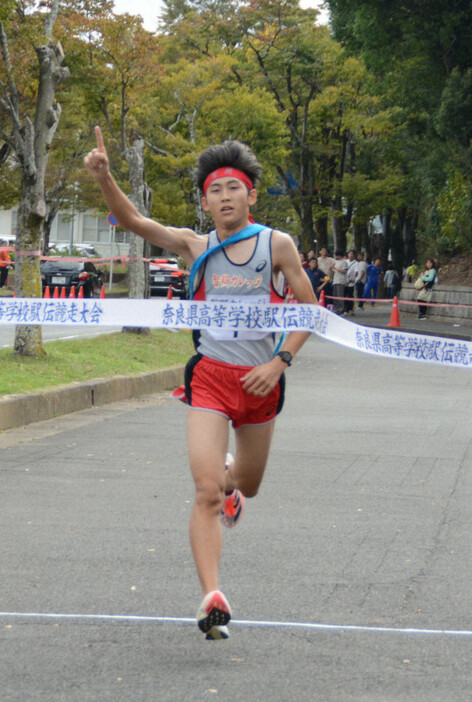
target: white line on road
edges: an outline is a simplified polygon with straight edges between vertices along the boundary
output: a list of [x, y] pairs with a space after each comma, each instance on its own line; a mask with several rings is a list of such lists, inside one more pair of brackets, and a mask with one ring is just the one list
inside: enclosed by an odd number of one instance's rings
[[[355, 625], [329, 624], [302, 622], [251, 620], [231, 620], [231, 625], [259, 628], [290, 628], [327, 631], [341, 631], [371, 633], [381, 633], [411, 635], [430, 635], [456, 637], [472, 637], [472, 630], [425, 629], [415, 628], [403, 628]], [[0, 618], [74, 620], [116, 621], [121, 622], [189, 624], [196, 625], [196, 618], [134, 615], [86, 614], [68, 613], [4, 612], [0, 612]]]

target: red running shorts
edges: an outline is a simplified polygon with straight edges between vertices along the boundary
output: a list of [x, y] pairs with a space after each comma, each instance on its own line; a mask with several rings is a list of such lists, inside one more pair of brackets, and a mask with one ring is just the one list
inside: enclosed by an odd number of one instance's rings
[[197, 354], [191, 358], [187, 364], [185, 372], [185, 393], [188, 403], [192, 408], [209, 410], [220, 414], [231, 420], [234, 429], [248, 424], [253, 425], [262, 424], [272, 421], [283, 407], [285, 379], [283, 374], [280, 381], [268, 396], [262, 398], [248, 393], [243, 388], [240, 379], [253, 367], [233, 365], [211, 359]]

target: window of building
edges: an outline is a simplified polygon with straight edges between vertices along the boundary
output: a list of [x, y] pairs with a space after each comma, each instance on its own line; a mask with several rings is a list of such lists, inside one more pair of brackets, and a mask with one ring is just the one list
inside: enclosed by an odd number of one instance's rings
[[106, 218], [99, 218], [89, 215], [84, 215], [83, 220], [83, 242], [99, 242], [106, 243], [110, 241], [109, 226], [108, 222]]
[[11, 216], [11, 234], [15, 236], [16, 237], [17, 236], [18, 226], [18, 212], [17, 210], [13, 210]]
[[128, 244], [130, 239], [129, 232], [118, 228], [116, 228], [115, 231], [115, 235], [114, 239], [116, 243], [124, 243]]
[[65, 215], [59, 215], [57, 218], [57, 229], [55, 237], [58, 241], [70, 241], [71, 224], [71, 220], [69, 216]]
[[110, 234], [110, 226], [107, 219], [101, 218], [97, 220], [97, 242], [110, 242], [111, 239]]

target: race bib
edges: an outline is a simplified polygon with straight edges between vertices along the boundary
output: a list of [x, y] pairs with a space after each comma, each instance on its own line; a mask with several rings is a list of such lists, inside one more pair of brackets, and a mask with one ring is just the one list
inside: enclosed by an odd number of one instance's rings
[[[260, 340], [270, 334], [261, 334], [261, 332], [250, 330], [240, 330], [234, 331], [226, 329], [220, 329], [212, 328], [205, 331], [213, 339], [219, 341], [249, 341]], [[233, 304], [252, 304], [269, 303], [270, 299], [269, 295], [250, 295], [238, 297], [236, 296], [228, 296], [213, 294], [208, 294], [207, 300], [213, 302], [217, 302]]]

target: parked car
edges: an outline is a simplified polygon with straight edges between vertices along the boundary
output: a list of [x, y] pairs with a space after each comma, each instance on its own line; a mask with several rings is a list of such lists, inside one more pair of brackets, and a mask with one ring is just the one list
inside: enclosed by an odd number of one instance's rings
[[188, 298], [188, 271], [179, 268], [177, 260], [173, 259], [156, 259], [151, 261], [149, 265], [150, 289], [151, 296], [167, 296], [170, 285], [172, 289], [172, 296], [182, 299]]
[[[72, 251], [73, 255], [92, 258], [99, 255], [94, 246], [90, 244], [74, 244]], [[70, 244], [52, 242], [49, 244], [48, 253], [50, 255], [62, 255], [66, 256], [70, 254]]]
[[100, 293], [103, 282], [103, 272], [97, 269], [91, 261], [83, 261], [58, 260], [54, 261], [41, 261], [40, 268], [42, 281], [43, 295], [46, 287], [49, 286], [51, 295], [52, 295], [56, 286], [61, 293], [63, 286], [66, 290], [66, 296], [68, 296], [72, 286], [75, 286], [76, 295], [78, 295], [80, 288], [83, 288], [84, 297], [98, 297]]
[[97, 251], [93, 245], [87, 244], [80, 244], [82, 245], [77, 245], [77, 248], [80, 254], [84, 257], [90, 257], [88, 258], [98, 257], [99, 255]]

